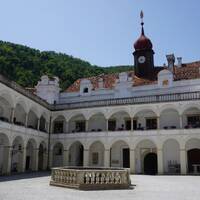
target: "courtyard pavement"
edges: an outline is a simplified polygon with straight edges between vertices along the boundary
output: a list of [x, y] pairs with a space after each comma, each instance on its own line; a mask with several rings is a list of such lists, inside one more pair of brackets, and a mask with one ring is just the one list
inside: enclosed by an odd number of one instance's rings
[[37, 173], [35, 174], [28, 174], [16, 175], [8, 177], [0, 177], [0, 200], [123, 200], [179, 200], [200, 200], [200, 176], [153, 176], [137, 175], [131, 176], [132, 184], [135, 185], [134, 189], [126, 190], [99, 191], [81, 191], [70, 189], [49, 186], [50, 177], [48, 173]]

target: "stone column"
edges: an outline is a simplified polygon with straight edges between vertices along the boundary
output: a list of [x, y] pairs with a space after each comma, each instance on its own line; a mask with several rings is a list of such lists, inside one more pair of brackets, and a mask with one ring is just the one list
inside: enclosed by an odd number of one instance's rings
[[34, 169], [32, 170], [37, 171], [38, 171], [38, 159], [39, 149], [34, 149], [35, 153], [34, 151], [35, 155], [34, 162]]
[[69, 150], [64, 150], [64, 151], [63, 155], [64, 153], [63, 164], [65, 166], [69, 166]]
[[11, 108], [10, 123], [13, 123], [14, 119], [14, 108]]
[[183, 175], [187, 173], [187, 168], [186, 165], [187, 167], [186, 158], [186, 150], [184, 149], [180, 149], [180, 160], [181, 174], [183, 174]]
[[89, 165], [89, 149], [84, 149], [84, 167], [90, 166]]
[[69, 133], [69, 122], [66, 121], [65, 126], [65, 133]]
[[131, 131], [133, 131], [133, 118], [131, 118]]
[[53, 165], [53, 151], [54, 150], [50, 149], [49, 154], [49, 160], [48, 163], [49, 161], [48, 166], [50, 169]]
[[25, 119], [25, 127], [28, 127], [28, 114], [26, 114]]
[[106, 119], [106, 131], [110, 131], [108, 129], [108, 121], [110, 120]]
[[160, 117], [161, 116], [157, 117], [157, 130], [160, 130]]
[[89, 132], [89, 121], [87, 119], [85, 122], [85, 131], [88, 132]]
[[20, 165], [20, 170], [18, 171], [23, 172], [27, 171], [26, 170], [26, 147], [22, 149], [22, 161], [20, 163], [21, 167]]
[[37, 130], [41, 129], [40, 128], [40, 119], [38, 119], [37, 126]]
[[7, 163], [7, 165], [5, 171], [3, 171], [3, 174], [5, 172], [5, 174], [10, 174], [11, 173], [11, 169], [12, 155], [12, 146], [8, 146], [3, 148], [6, 148], [6, 151], [8, 151], [7, 154], [8, 157], [3, 159], [7, 159], [5, 160]]
[[110, 149], [105, 149], [104, 154], [104, 167], [109, 168], [110, 166]]
[[133, 174], [135, 173], [135, 150], [134, 149], [130, 149], [130, 173]]
[[163, 174], [163, 150], [162, 149], [158, 149], [157, 151], [157, 155], [158, 169], [158, 173], [159, 175]]
[[182, 115], [179, 115], [180, 125], [180, 129], [182, 129], [183, 128], [183, 124]]

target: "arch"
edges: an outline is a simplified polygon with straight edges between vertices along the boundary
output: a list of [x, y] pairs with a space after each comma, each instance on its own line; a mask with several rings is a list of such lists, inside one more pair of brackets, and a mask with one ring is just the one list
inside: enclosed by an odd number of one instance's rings
[[101, 141], [98, 141], [94, 142], [90, 145], [89, 150], [89, 164], [90, 166], [103, 167], [104, 165], [104, 153], [105, 149], [104, 145]]
[[167, 139], [163, 144], [163, 160], [164, 172], [170, 174], [180, 173], [180, 146], [179, 142], [175, 139]]
[[13, 107], [11, 104], [11, 100], [7, 99], [9, 95], [8, 96], [6, 95], [2, 96], [0, 96], [0, 120], [6, 122], [10, 122], [11, 120], [12, 109]]
[[74, 142], [74, 143], [70, 145], [69, 152], [69, 165], [72, 166], [83, 166], [84, 151], [84, 147], [82, 143], [78, 141]]
[[130, 149], [128, 143], [123, 140], [117, 140], [113, 143], [112, 144], [110, 150], [111, 163], [111, 167], [120, 167], [129, 168], [130, 166]]
[[92, 132], [95, 132], [106, 131], [106, 119], [104, 114], [99, 112], [99, 113], [94, 114], [91, 116], [90, 117], [88, 123], [88, 130]]
[[9, 153], [10, 153], [9, 151], [10, 143], [9, 139], [6, 134], [2, 133], [0, 133], [0, 175], [9, 173], [10, 171], [10, 169], [8, 169], [8, 165]]
[[68, 124], [69, 124], [69, 131], [70, 133], [75, 132], [85, 132], [86, 130], [86, 119], [84, 114], [80, 113], [81, 114], [76, 114], [72, 116], [74, 117], [71, 117]]
[[120, 110], [116, 112], [111, 113], [113, 114], [111, 115], [110, 116], [108, 122], [108, 130], [111, 131], [116, 131], [116, 130], [120, 131], [127, 130], [131, 130], [131, 119], [130, 115], [127, 111], [121, 110]]
[[39, 130], [43, 132], [47, 132], [48, 127], [47, 126], [46, 116], [45, 118], [44, 115], [41, 115], [40, 119], [39, 122], [40, 120], [39, 125]]
[[83, 117], [86, 121], [87, 117], [87, 113], [83, 111], [75, 111], [71, 113], [67, 116], [67, 120], [68, 122], [72, 120], [72, 118], [76, 118], [78, 116], [83, 116]]
[[176, 105], [172, 104], [165, 104], [167, 105], [162, 105], [159, 110], [159, 117], [161, 115], [163, 111], [168, 110], [168, 109], [173, 110], [179, 113], [179, 115], [181, 115], [181, 111], [180, 110]]
[[36, 156], [37, 145], [35, 140], [33, 139], [29, 139], [26, 146], [26, 164], [25, 169], [26, 171], [30, 171], [37, 170], [37, 165], [36, 160], [37, 154]]
[[25, 126], [26, 120], [26, 111], [22, 103], [22, 106], [21, 103], [17, 103], [14, 110], [14, 118], [13, 120], [14, 124], [21, 126]]
[[38, 169], [39, 171], [44, 170], [46, 170], [47, 166], [47, 146], [43, 140], [39, 145], [38, 154]]
[[7, 92], [9, 91], [0, 91], [0, 98], [4, 98], [10, 105], [13, 109], [14, 106], [14, 103], [12, 95]]
[[196, 103], [191, 103], [184, 105], [181, 110], [181, 115], [183, 115], [183, 113], [192, 108], [196, 108], [194, 109], [200, 110], [200, 105]]
[[53, 121], [53, 131], [55, 134], [58, 133], [65, 133], [66, 131], [66, 120], [64, 116], [62, 115], [60, 115], [56, 117]]
[[157, 118], [159, 116], [158, 111], [158, 109], [151, 106], [141, 106], [143, 107], [139, 107], [135, 109], [133, 113], [133, 117], [136, 117], [134, 116], [138, 114], [137, 113], [148, 111], [150, 111], [156, 114]]
[[162, 109], [162, 111], [160, 113], [160, 128], [163, 129], [173, 129], [180, 128], [180, 118], [179, 111], [176, 109], [169, 106], [168, 108]]
[[194, 166], [196, 165], [200, 165], [200, 139], [196, 138], [193, 138], [189, 139], [186, 143], [185, 147], [187, 152], [187, 164], [188, 172], [191, 173], [200, 173], [200, 169]]
[[87, 119], [90, 120], [90, 118], [94, 116], [95, 115], [103, 115], [105, 118], [106, 120], [106, 116], [105, 111], [101, 110], [93, 110], [89, 112], [87, 116]]
[[135, 129], [140, 130], [144, 130], [155, 129], [153, 130], [157, 129], [157, 116], [158, 118], [157, 110], [156, 112], [153, 108], [149, 109], [149, 107], [143, 107], [145, 108], [140, 109], [142, 108], [136, 110], [134, 115], [134, 119], [136, 122], [136, 126], [137, 128]]
[[115, 108], [110, 111], [107, 115], [107, 119], [111, 118], [113, 115], [120, 113], [126, 113], [131, 119], [131, 114], [129, 109], [125, 107], [124, 108], [122, 107], [120, 108]]
[[34, 110], [30, 110], [28, 114], [28, 119], [27, 126], [28, 128], [37, 129], [38, 127], [38, 117], [35, 111]]
[[185, 109], [182, 114], [182, 119], [183, 127], [187, 129], [188, 128], [200, 128], [200, 111], [199, 107], [195, 106], [190, 106], [188, 105]]
[[11, 172], [23, 172], [23, 157], [25, 152], [24, 151], [24, 145], [23, 138], [20, 136], [16, 136], [12, 143], [11, 165]]
[[136, 173], [145, 173], [144, 168], [145, 167], [144, 162], [145, 156], [150, 153], [154, 153], [157, 154], [157, 147], [156, 143], [152, 140], [148, 139], [141, 139], [136, 142], [135, 155], [137, 157], [136, 166], [135, 165], [136, 169]]
[[53, 155], [53, 161], [52, 166], [55, 167], [62, 167], [63, 165], [63, 160], [64, 148], [62, 143], [58, 142], [54, 145], [53, 149], [53, 153], [52, 151]]

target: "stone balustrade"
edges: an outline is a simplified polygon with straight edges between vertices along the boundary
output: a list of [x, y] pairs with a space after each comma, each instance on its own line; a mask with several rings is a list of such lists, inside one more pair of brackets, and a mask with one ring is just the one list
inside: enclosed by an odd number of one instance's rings
[[109, 189], [128, 189], [130, 186], [130, 182], [129, 171], [128, 169], [106, 168], [53, 168], [51, 178], [50, 185], [59, 186], [78, 189], [85, 190], [90, 190]]

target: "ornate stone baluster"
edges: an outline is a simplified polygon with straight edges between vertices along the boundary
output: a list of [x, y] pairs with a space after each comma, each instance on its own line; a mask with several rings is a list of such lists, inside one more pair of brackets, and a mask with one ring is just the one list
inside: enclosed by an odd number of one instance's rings
[[96, 184], [99, 184], [100, 180], [99, 176], [101, 175], [98, 173], [96, 173]]

